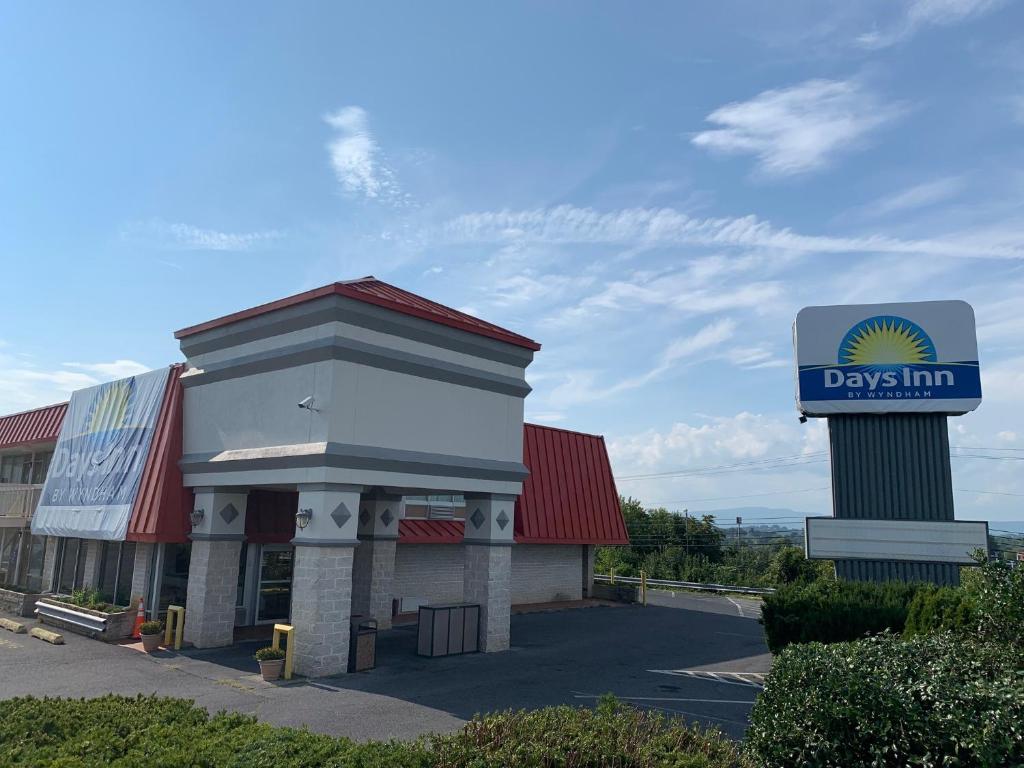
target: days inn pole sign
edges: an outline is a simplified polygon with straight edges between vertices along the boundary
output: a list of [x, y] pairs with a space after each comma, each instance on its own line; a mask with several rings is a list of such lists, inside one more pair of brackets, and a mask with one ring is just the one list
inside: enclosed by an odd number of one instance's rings
[[916, 413], [960, 414], [976, 409], [982, 400], [974, 312], [970, 305], [962, 301], [935, 301], [910, 303], [806, 307], [799, 312], [793, 329], [797, 364], [797, 406], [805, 416], [826, 416], [847, 414]]

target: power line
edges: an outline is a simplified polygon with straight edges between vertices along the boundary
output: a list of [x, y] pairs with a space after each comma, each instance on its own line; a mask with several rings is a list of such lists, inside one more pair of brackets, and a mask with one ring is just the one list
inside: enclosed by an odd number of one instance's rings
[[825, 490], [829, 490], [829, 486], [816, 487], [781, 491], [764, 492], [742, 495], [704, 498], [684, 499], [650, 502], [652, 504], [672, 504], [728, 500], [778, 495], [784, 495]]

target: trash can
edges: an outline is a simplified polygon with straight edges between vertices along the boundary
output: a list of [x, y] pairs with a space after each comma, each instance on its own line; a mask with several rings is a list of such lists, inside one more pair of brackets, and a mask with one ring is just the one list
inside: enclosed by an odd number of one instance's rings
[[426, 605], [419, 608], [417, 651], [420, 656], [443, 656], [477, 652], [480, 605], [460, 603], [458, 604]]
[[365, 616], [353, 616], [351, 620], [348, 672], [354, 672], [367, 670], [375, 668], [375, 651], [376, 637], [378, 629], [376, 620]]

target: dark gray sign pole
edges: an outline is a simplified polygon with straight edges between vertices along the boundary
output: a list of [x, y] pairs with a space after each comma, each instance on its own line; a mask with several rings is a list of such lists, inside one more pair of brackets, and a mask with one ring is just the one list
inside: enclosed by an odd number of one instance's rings
[[[947, 416], [943, 414], [856, 414], [828, 416], [834, 517], [838, 519], [953, 521], [954, 517]], [[924, 563], [888, 560], [836, 560], [836, 574], [841, 579], [868, 581], [923, 581], [943, 585], [959, 585], [959, 566], [952, 563]]]

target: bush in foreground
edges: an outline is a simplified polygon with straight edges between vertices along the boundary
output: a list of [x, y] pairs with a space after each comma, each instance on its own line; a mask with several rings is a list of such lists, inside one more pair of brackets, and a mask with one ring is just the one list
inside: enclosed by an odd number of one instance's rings
[[223, 713], [212, 716], [189, 701], [169, 698], [108, 696], [90, 700], [21, 698], [0, 702], [0, 766], [98, 766], [163, 768], [190, 766], [241, 768], [321, 768], [517, 768], [521, 766], [562, 766], [569, 768], [588, 766], [695, 768], [739, 768], [747, 766], [732, 743], [722, 737], [655, 714], [635, 710], [610, 700], [602, 702], [596, 710], [558, 707], [530, 712], [507, 712], [475, 719], [455, 734], [428, 737], [415, 742], [363, 743], [259, 723], [249, 716]]
[[806, 768], [882, 766], [979, 766], [989, 768], [1024, 764], [1024, 659], [1007, 652], [1006, 646], [966, 642], [951, 633], [919, 636], [906, 641], [888, 634], [848, 643], [791, 645], [776, 658], [763, 690], [754, 707], [745, 747], [759, 766], [802, 766]]
[[790, 643], [821, 642], [825, 643], [848, 641], [888, 630], [899, 633], [903, 631], [910, 603], [922, 585], [893, 582], [877, 583], [834, 581], [818, 581], [808, 585], [786, 585], [764, 598], [761, 618], [769, 648], [775, 654]]

